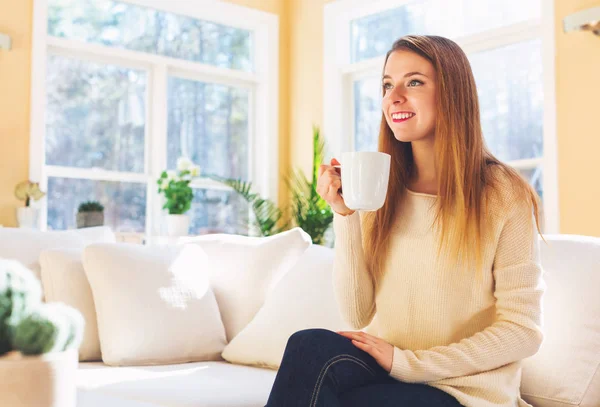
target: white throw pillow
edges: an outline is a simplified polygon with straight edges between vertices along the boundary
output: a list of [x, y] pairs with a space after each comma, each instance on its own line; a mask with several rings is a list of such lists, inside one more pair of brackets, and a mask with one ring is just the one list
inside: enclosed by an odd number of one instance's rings
[[297, 331], [310, 328], [323, 328], [331, 330], [350, 330], [339, 314], [333, 291], [332, 273], [334, 256], [333, 250], [313, 244], [299, 261], [278, 283], [267, 297], [263, 306], [246, 328], [235, 337], [225, 348], [222, 354], [223, 358], [229, 362], [277, 369], [280, 365], [288, 338]]
[[79, 361], [94, 361], [101, 360], [101, 353], [99, 340], [95, 307], [91, 290], [82, 262], [82, 249], [52, 249], [43, 251], [40, 256], [41, 275], [45, 298], [47, 302], [62, 302], [80, 311], [85, 320], [84, 336], [79, 351]]
[[181, 363], [196, 361], [221, 360], [220, 354], [226, 343], [224, 327], [220, 317], [218, 306], [210, 286], [207, 265], [207, 257], [201, 248], [195, 245], [149, 247], [133, 244], [93, 244], [84, 249], [83, 264], [94, 297], [103, 362], [109, 365], [147, 365]]
[[211, 285], [215, 294], [226, 330], [228, 342], [232, 339], [251, 321], [262, 305], [271, 286], [295, 264], [311, 244], [311, 237], [300, 228], [295, 228], [270, 237], [250, 237], [235, 235], [216, 234], [193, 238], [186, 240], [200, 245], [208, 255], [211, 261]]
[[39, 258], [40, 255], [43, 250], [56, 248], [77, 248], [81, 249], [89, 244], [99, 242], [115, 242], [115, 236], [109, 227], [104, 226], [62, 231], [41, 231], [33, 229], [19, 228], [0, 228], [0, 258], [14, 259], [18, 261], [26, 267], [33, 271], [37, 278], [41, 280]]

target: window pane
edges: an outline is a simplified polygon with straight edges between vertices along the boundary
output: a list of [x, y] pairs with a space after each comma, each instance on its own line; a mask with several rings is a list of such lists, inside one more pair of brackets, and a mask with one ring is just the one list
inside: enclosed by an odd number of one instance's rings
[[252, 39], [250, 31], [227, 26], [117, 1], [107, 0], [49, 0], [48, 9], [48, 33], [53, 36], [117, 47], [209, 64], [221, 67], [247, 71], [253, 71], [253, 66], [251, 57]]
[[47, 67], [46, 151], [46, 164], [84, 168], [99, 167], [107, 170], [140, 172], [144, 170], [146, 72], [110, 65], [100, 64], [59, 56], [49, 56]]
[[354, 114], [355, 136], [355, 151], [377, 151], [378, 147], [378, 137], [382, 114], [381, 103], [381, 79], [376, 77], [368, 77], [354, 82]]
[[114, 182], [49, 177], [48, 182], [48, 215], [47, 220], [48, 228], [56, 230], [76, 228], [76, 215], [79, 204], [85, 201], [94, 200], [99, 201], [104, 207], [104, 223], [116, 231], [127, 232], [141, 232], [145, 231], [146, 205], [146, 184], [136, 183]]
[[225, 177], [248, 179], [249, 154], [248, 143], [248, 128], [249, 90], [171, 77], [168, 83], [168, 168], [175, 168], [178, 156], [187, 156], [200, 166], [203, 174], [214, 174]]
[[480, 103], [482, 126], [486, 141], [492, 152], [500, 159], [505, 161], [541, 157], [543, 152], [543, 72], [540, 40], [534, 40], [475, 54], [469, 56], [477, 84]]
[[237, 234], [248, 234], [249, 207], [247, 203], [240, 195], [233, 191], [226, 191], [206, 189], [194, 189], [194, 198], [190, 212], [190, 234], [222, 233]]
[[479, 32], [504, 26], [540, 17], [540, 1], [505, 0], [501, 1], [495, 0], [418, 0], [409, 2], [401, 7], [362, 17], [351, 22], [351, 62], [356, 62], [385, 54], [395, 40], [404, 35], [411, 34], [424, 34], [439, 35], [452, 38], [474, 34]]
[[529, 181], [529, 182], [534, 188], [543, 201], [543, 173], [541, 167], [535, 167], [537, 168], [519, 170], [522, 176]]

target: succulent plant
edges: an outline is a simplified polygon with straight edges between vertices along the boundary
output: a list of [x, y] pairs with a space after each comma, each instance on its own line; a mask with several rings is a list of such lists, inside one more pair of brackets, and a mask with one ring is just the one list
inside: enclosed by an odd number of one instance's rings
[[96, 201], [87, 201], [82, 203], [81, 203], [78, 208], [78, 212], [80, 213], [85, 212], [102, 212], [104, 209], [104, 207], [100, 202]]
[[41, 299], [41, 285], [32, 272], [16, 261], [0, 259], [0, 355], [4, 354], [13, 350], [17, 350], [24, 354], [31, 355], [78, 348], [82, 342], [84, 323], [84, 319], [80, 312], [62, 303], [52, 303], [42, 304]]
[[40, 305], [41, 301], [41, 285], [32, 272], [16, 261], [10, 260], [0, 260], [0, 355], [4, 354], [12, 350], [12, 337], [15, 325], [34, 309]]
[[25, 206], [28, 207], [31, 199], [36, 200], [36, 201], [44, 197], [45, 193], [41, 191], [39, 187], [39, 183], [34, 183], [28, 180], [19, 183], [15, 188], [14, 194], [16, 198], [20, 200], [25, 201]]
[[61, 303], [49, 303], [39, 307], [19, 322], [14, 330], [13, 341], [13, 348], [26, 355], [34, 355], [71, 349], [77, 349], [81, 343], [83, 335], [83, 329], [84, 321], [82, 315], [76, 310]]

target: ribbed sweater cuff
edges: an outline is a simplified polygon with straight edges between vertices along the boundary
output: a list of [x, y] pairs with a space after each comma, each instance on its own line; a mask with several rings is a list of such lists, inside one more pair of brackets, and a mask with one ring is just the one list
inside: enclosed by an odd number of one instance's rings
[[409, 374], [408, 363], [407, 359], [403, 351], [397, 347], [394, 347], [393, 359], [392, 364], [392, 368], [388, 376], [390, 376], [397, 380], [405, 382], [410, 382], [408, 378]]
[[355, 211], [352, 215], [344, 216], [337, 214], [339, 213], [334, 212], [334, 217], [333, 221], [334, 231], [336, 237], [346, 236], [350, 237], [359, 236], [361, 231], [360, 218], [358, 211]]

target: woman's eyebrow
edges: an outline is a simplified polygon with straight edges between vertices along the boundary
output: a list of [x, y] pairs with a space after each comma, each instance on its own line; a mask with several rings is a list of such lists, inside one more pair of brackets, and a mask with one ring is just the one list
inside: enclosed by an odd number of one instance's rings
[[[404, 78], [406, 78], [410, 76], [417, 75], [421, 75], [426, 77], [428, 76], [422, 73], [417, 71], [413, 71], [413, 72], [406, 73], [404, 76]], [[392, 79], [392, 77], [391, 76], [386, 74], [382, 78], [382, 80], [387, 79]]]

